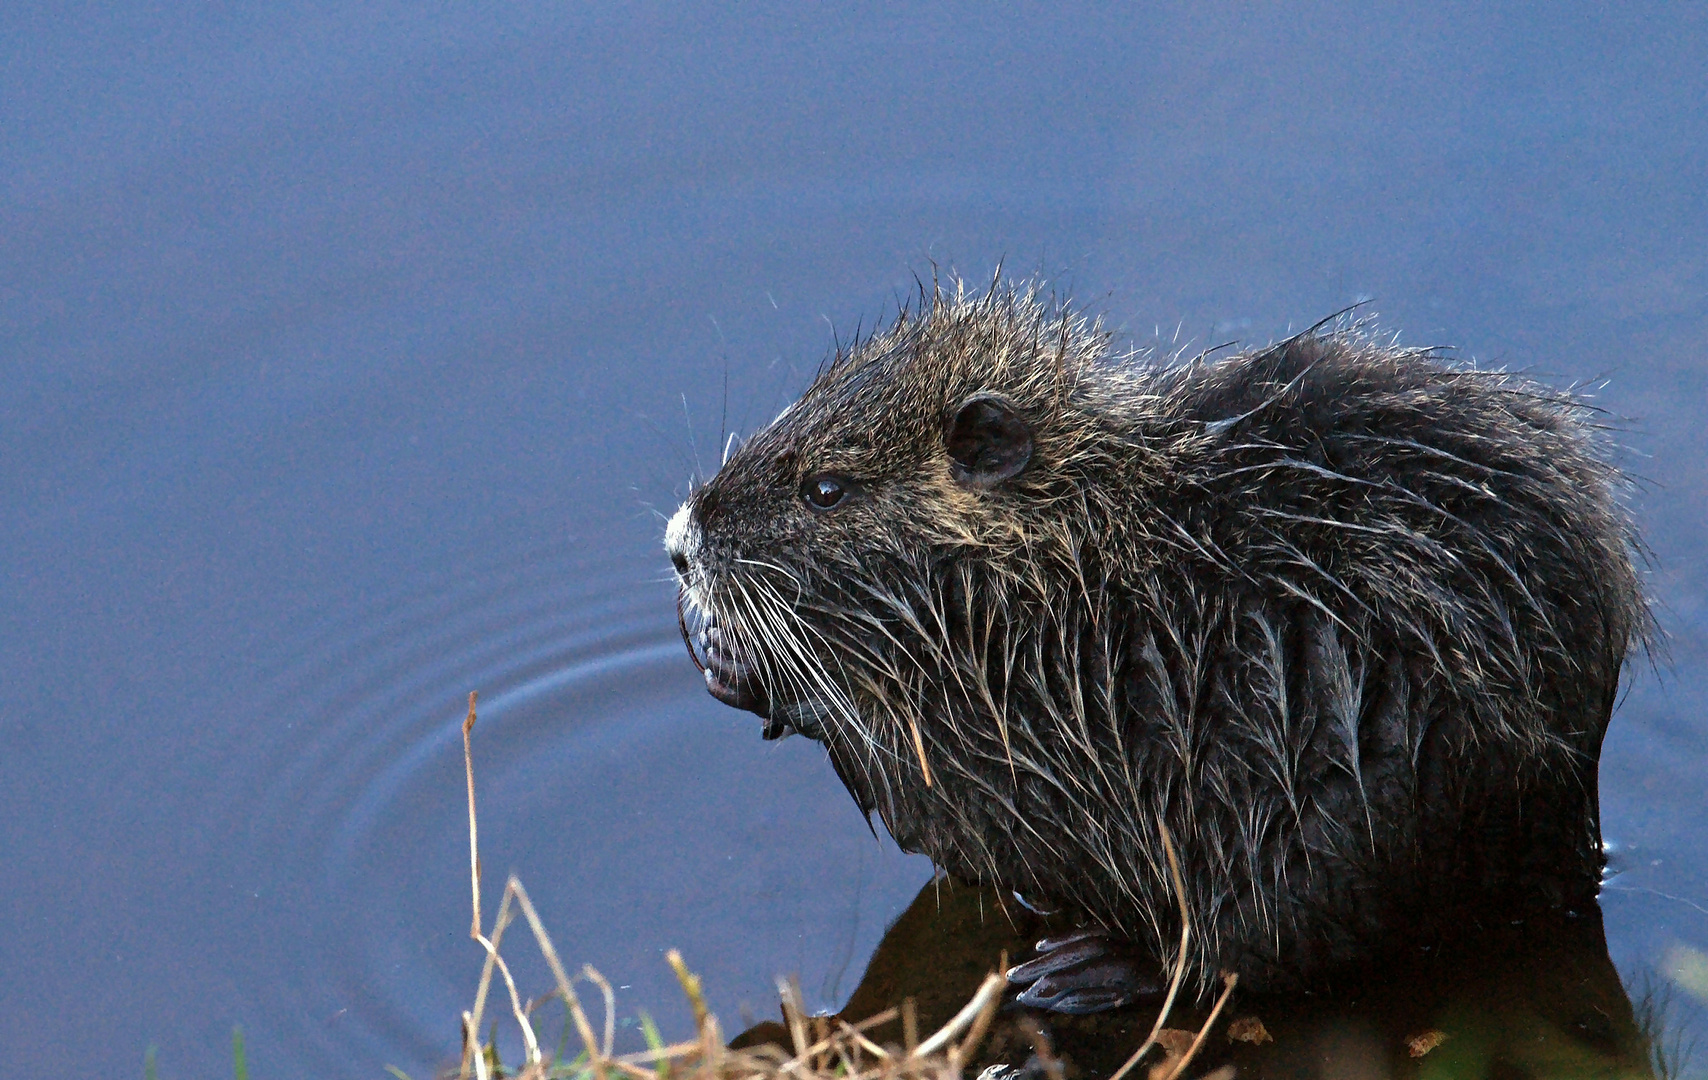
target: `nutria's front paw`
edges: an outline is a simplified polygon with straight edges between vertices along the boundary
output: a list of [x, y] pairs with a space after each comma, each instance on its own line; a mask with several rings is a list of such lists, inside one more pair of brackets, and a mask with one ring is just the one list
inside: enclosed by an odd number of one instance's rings
[[1163, 987], [1159, 972], [1153, 962], [1097, 931], [1083, 930], [1037, 942], [1038, 957], [1010, 969], [1005, 975], [1012, 986], [1023, 987], [1015, 1002], [1028, 1007], [1075, 1015], [1094, 1013], [1162, 995]]

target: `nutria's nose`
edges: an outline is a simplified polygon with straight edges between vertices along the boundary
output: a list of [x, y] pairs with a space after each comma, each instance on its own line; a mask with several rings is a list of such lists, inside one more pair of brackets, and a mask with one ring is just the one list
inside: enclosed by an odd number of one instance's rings
[[697, 534], [698, 530], [691, 520], [690, 504], [684, 503], [668, 522], [665, 535], [665, 548], [677, 573], [685, 582], [690, 572], [692, 558], [696, 553], [699, 546]]

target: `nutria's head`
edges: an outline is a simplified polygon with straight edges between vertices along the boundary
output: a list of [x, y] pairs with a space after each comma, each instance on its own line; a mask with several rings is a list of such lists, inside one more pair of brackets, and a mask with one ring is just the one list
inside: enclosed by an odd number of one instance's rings
[[943, 645], [949, 629], [935, 580], [956, 564], [996, 565], [1047, 538], [1062, 499], [1078, 489], [1071, 476], [1089, 441], [1085, 395], [1095, 390], [1086, 374], [1104, 359], [1108, 335], [1070, 312], [1044, 306], [1032, 292], [995, 291], [980, 297], [931, 293], [884, 332], [836, 356], [796, 403], [732, 454], [713, 478], [693, 492], [670, 521], [665, 542], [680, 579], [683, 627], [714, 697], [766, 717], [768, 738], [794, 730], [825, 739], [827, 722], [853, 727], [868, 743], [873, 722], [895, 699], [908, 653]]

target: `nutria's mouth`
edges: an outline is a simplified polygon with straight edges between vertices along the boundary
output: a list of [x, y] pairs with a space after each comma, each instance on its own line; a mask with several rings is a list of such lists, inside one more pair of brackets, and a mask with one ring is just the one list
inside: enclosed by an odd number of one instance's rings
[[685, 595], [678, 594], [678, 626], [692, 660], [702, 673], [709, 693], [723, 704], [754, 713], [767, 721], [762, 734], [765, 739], [776, 739], [793, 730], [788, 724], [771, 716], [771, 703], [765, 689], [755, 675], [751, 664], [742, 659], [731, 645], [728, 633], [714, 617], [708, 617], [697, 633], [690, 631], [685, 612]]
[[697, 636], [708, 691], [724, 704], [765, 716], [769, 713], [769, 701], [763, 687], [755, 677], [751, 666], [735, 654], [722, 627], [714, 621], [707, 624]]

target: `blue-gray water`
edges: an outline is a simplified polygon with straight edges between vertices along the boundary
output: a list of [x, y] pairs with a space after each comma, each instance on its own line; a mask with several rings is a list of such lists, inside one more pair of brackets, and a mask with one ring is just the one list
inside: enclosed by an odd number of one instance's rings
[[[1366, 297], [1403, 339], [1569, 380], [1606, 377], [1598, 398], [1625, 427], [1671, 656], [1635, 673], [1602, 765], [1606, 825], [1620, 870], [1603, 899], [1613, 956], [1629, 981], [1665, 981], [1708, 935], [1708, 9], [1672, 4], [922, 7], [746, 5], [722, 15], [672, 6], [281, 4], [6, 5], [0, 12], [0, 911], [0, 1074], [137, 1074], [152, 1043], [165, 1076], [221, 1075], [239, 1023], [257, 1076], [379, 1076], [388, 1062], [420, 1076], [452, 1055], [482, 956], [469, 939], [459, 720], [470, 689], [485, 703], [476, 738], [489, 911], [507, 869], [520, 871], [570, 962], [592, 961], [671, 1025], [683, 1018], [661, 951], [681, 947], [733, 1029], [743, 1002], [768, 1013], [775, 973], [798, 970], [815, 1004], [838, 1005], [883, 929], [930, 871], [869, 834], [815, 746], [761, 743], [754, 718], [713, 703], [677, 643], [660, 523], [725, 429], [752, 430], [799, 390], [836, 335], [870, 325], [935, 264], [982, 280], [996, 264], [1045, 276], [1144, 341], [1262, 342]], [[1674, 1022], [1708, 1033], [1685, 989]]]

